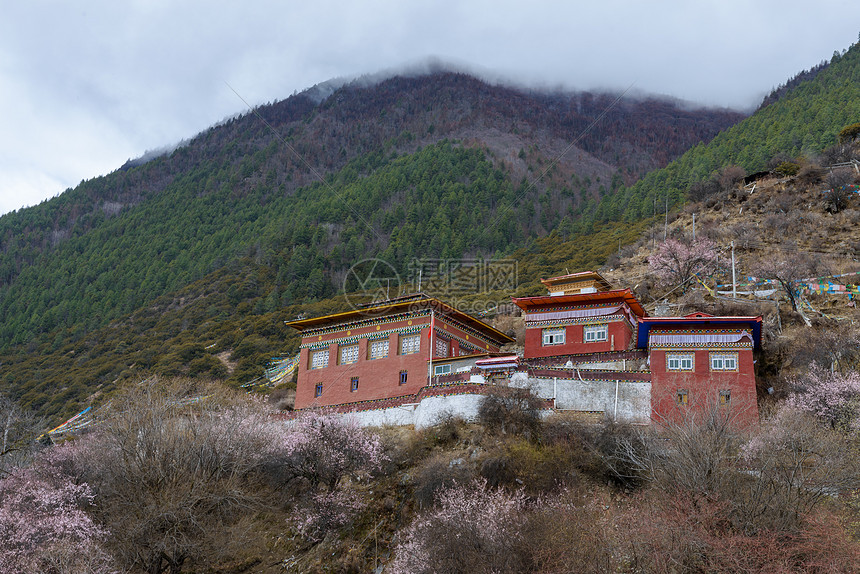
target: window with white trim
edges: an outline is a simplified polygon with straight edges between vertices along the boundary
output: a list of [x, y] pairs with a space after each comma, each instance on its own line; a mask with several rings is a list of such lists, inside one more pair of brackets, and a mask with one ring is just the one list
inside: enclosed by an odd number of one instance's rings
[[608, 338], [608, 324], [602, 324], [600, 325], [585, 325], [583, 329], [583, 338], [584, 342], [593, 342], [606, 341]]
[[694, 371], [694, 353], [666, 353], [666, 371]]
[[421, 335], [417, 334], [415, 335], [401, 336], [400, 341], [400, 355], [406, 355], [420, 352], [420, 339]]
[[446, 364], [444, 365], [438, 365], [434, 366], [434, 376], [448, 374], [451, 372], [451, 364]]
[[710, 367], [712, 371], [738, 371], [738, 353], [734, 352], [723, 352], [721, 353], [710, 353]]
[[357, 362], [358, 358], [359, 347], [357, 344], [340, 347], [340, 364], [349, 364]]
[[543, 330], [543, 345], [546, 346], [565, 344], [565, 328], [547, 328]]
[[315, 369], [322, 368], [328, 366], [329, 360], [329, 349], [322, 349], [324, 350], [313, 351], [311, 357], [311, 364], [310, 368]]
[[381, 339], [379, 340], [375, 340], [370, 342], [370, 358], [375, 359], [384, 358], [388, 356], [389, 352], [389, 339]]

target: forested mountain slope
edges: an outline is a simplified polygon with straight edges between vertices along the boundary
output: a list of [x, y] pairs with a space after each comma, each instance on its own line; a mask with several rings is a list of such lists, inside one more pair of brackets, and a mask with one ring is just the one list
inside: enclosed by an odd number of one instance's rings
[[623, 99], [601, 94], [546, 94], [490, 85], [460, 73], [439, 72], [417, 77], [393, 77], [372, 85], [360, 82], [344, 85], [320, 99], [314, 89], [215, 126], [168, 154], [144, 163], [132, 161], [110, 175], [90, 180], [40, 205], [0, 217], [0, 348], [49, 344], [56, 349], [188, 285], [246, 256], [267, 262], [276, 273], [267, 298], [269, 308], [330, 295], [342, 287], [343, 274], [356, 259], [382, 255], [400, 268], [413, 257], [491, 256], [519, 249], [606, 195], [740, 119], [738, 112], [694, 109], [667, 100]]
[[698, 144], [662, 169], [652, 172], [635, 184], [623, 190], [591, 212], [596, 222], [622, 218], [631, 222], [652, 214], [668, 201], [670, 206], [683, 201], [691, 185], [708, 178], [715, 171], [730, 165], [737, 165], [751, 173], [767, 168], [769, 161], [776, 157], [793, 158], [801, 155], [812, 156], [837, 142], [837, 134], [844, 126], [860, 121], [860, 44], [855, 44], [842, 54], [834, 54], [830, 64], [802, 77], [811, 79], [798, 83], [790, 82], [785, 90], [768, 105], [762, 107], [756, 113], [721, 133], [710, 142]]
[[[358, 259], [381, 256], [404, 274], [411, 259], [515, 255], [523, 284], [567, 266], [597, 266], [622, 245], [633, 241], [655, 211], [653, 198], [668, 188], [670, 203], [685, 195], [687, 185], [719, 166], [730, 149], [763, 158], [799, 139], [823, 147], [846, 122], [856, 102], [856, 46], [807, 81], [793, 87], [738, 126], [719, 135], [709, 147], [700, 143], [741, 118], [736, 112], [690, 109], [666, 100], [620, 99], [613, 95], [538, 93], [491, 85], [461, 74], [441, 72], [415, 77], [393, 77], [374, 84], [355, 82], [330, 91], [314, 89], [213, 127], [171, 153], [148, 162], [129, 162], [114, 174], [88, 181], [42, 205], [0, 217], [0, 343], [6, 350], [0, 375], [9, 392], [49, 414], [67, 414], [111, 389], [118, 381], [150, 372], [226, 377], [239, 384], [259, 376], [268, 357], [294, 351], [295, 342], [279, 323], [302, 312], [334, 311], [347, 269]], [[778, 145], [750, 140], [769, 124], [779, 125]], [[692, 146], [697, 146], [680, 159], [629, 188], [623, 187]], [[845, 109], [831, 110], [837, 101], [846, 101]], [[603, 223], [626, 220], [626, 226]]]

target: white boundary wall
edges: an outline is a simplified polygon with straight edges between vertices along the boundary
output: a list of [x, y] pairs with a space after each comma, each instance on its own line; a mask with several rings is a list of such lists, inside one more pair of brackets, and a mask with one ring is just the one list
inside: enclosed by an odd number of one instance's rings
[[535, 395], [547, 399], [555, 399], [555, 410], [594, 411], [602, 411], [608, 419], [624, 423], [643, 424], [650, 424], [651, 408], [651, 382], [575, 379], [530, 378], [524, 373], [515, 373], [511, 378], [511, 386], [530, 388]]
[[[545, 399], [555, 399], [555, 410], [592, 411], [602, 411], [608, 419], [624, 423], [649, 424], [651, 413], [651, 382], [629, 381], [532, 378], [521, 372], [511, 376], [510, 385], [522, 388], [528, 387], [538, 396]], [[363, 426], [402, 426], [413, 425], [417, 430], [433, 426], [446, 417], [453, 416], [469, 421], [476, 420], [479, 405], [485, 394], [455, 394], [446, 396], [429, 396], [416, 403], [387, 408], [344, 413], [344, 417], [350, 417]], [[470, 382], [483, 382], [483, 377], [472, 376]], [[547, 410], [545, 416], [554, 412]]]
[[485, 394], [460, 394], [456, 395], [426, 397], [416, 404], [410, 404], [383, 409], [368, 410], [356, 412], [344, 413], [345, 417], [351, 418], [363, 426], [397, 426], [414, 425], [416, 429], [420, 429], [432, 426], [448, 416], [454, 416], [471, 422], [476, 419], [479, 405]]

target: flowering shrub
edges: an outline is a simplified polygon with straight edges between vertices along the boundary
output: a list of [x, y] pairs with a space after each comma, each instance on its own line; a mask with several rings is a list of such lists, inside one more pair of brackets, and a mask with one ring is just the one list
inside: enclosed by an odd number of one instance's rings
[[695, 274], [713, 272], [723, 265], [714, 243], [706, 238], [701, 238], [687, 243], [670, 238], [660, 244], [655, 253], [649, 257], [649, 267], [663, 286], [678, 286], [683, 285], [685, 290], [692, 281]]
[[56, 572], [70, 573], [109, 572], [109, 558], [99, 547], [107, 532], [95, 524], [83, 509], [93, 501], [93, 494], [86, 484], [76, 485], [57, 473], [44, 469], [27, 468], [15, 470], [0, 481], [0, 570], [0, 574]]
[[524, 571], [522, 557], [516, 550], [522, 537], [526, 499], [522, 492], [512, 494], [500, 489], [488, 489], [484, 480], [462, 486], [458, 485], [441, 493], [436, 507], [415, 520], [401, 536], [404, 541], [398, 548], [391, 570], [394, 574], [416, 574], [440, 572], [484, 572], [511, 573]]
[[794, 409], [810, 413], [834, 428], [860, 430], [860, 373], [853, 371], [845, 373], [833, 372], [814, 364], [805, 376], [792, 381], [795, 391], [788, 396], [787, 404]]
[[[330, 413], [310, 412], [297, 419], [282, 438], [281, 443], [288, 476], [304, 478], [314, 493], [294, 509], [293, 521], [301, 534], [309, 540], [314, 542], [322, 540], [328, 531], [339, 528], [349, 523], [356, 513], [364, 509], [364, 502], [356, 492], [340, 489], [339, 484], [344, 476], [358, 477], [364, 473], [371, 473], [379, 470], [384, 460], [383, 447], [379, 437], [367, 432], [352, 419]], [[325, 491], [317, 492], [320, 487], [325, 487]]]
[[378, 437], [366, 431], [353, 420], [336, 414], [309, 412], [296, 420], [285, 436], [283, 445], [289, 465], [296, 474], [305, 478], [315, 487], [325, 485], [329, 491], [334, 491], [343, 476], [375, 471], [379, 469], [383, 461], [383, 447]]
[[364, 509], [365, 503], [355, 492], [345, 491], [327, 491], [313, 494], [311, 498], [311, 504], [302, 507], [300, 512], [296, 513], [294, 520], [301, 535], [310, 541], [315, 542], [322, 540], [328, 531], [340, 528], [351, 522], [356, 513]]
[[213, 389], [206, 400], [188, 400], [205, 392], [190, 393], [180, 382], [150, 380], [131, 387], [114, 396], [112, 411], [92, 432], [73, 441], [68, 450], [55, 448], [66, 458], [56, 466], [92, 486], [98, 500], [92, 514], [113, 533], [106, 542], [119, 565], [134, 571], [180, 573], [189, 561], [202, 568], [243, 549], [252, 541], [247, 538], [248, 526], [257, 512], [271, 502], [270, 472], [284, 464], [279, 446], [287, 432], [284, 424], [271, 418], [252, 401], [230, 395], [222, 389]]

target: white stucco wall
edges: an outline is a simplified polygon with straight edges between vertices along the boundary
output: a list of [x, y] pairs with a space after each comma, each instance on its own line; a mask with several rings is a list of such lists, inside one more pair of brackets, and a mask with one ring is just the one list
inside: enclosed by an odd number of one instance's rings
[[471, 422], [476, 419], [480, 402], [484, 395], [470, 394], [461, 395], [441, 396], [424, 398], [420, 403], [384, 409], [370, 410], [343, 414], [364, 426], [383, 426], [390, 425], [395, 426], [414, 425], [417, 430], [435, 425], [447, 416], [455, 416]]
[[414, 424], [414, 413], [416, 405], [403, 405], [403, 406], [384, 409], [369, 410], [344, 414], [345, 417], [355, 420], [362, 426], [366, 427], [373, 426], [404, 426]]
[[599, 381], [562, 379], [530, 378], [523, 373], [516, 373], [511, 379], [511, 386], [530, 387], [535, 394], [542, 398], [555, 398], [555, 406], [557, 410], [602, 411], [610, 418], [614, 418], [619, 422], [642, 424], [649, 424], [651, 411], [651, 382], [638, 382], [618, 381], [617, 386], [618, 395], [616, 407], [616, 381]]
[[443, 418], [447, 416], [455, 416], [471, 422], [476, 419], [479, 406], [485, 395], [468, 394], [464, 395], [453, 395], [445, 397], [440, 396], [423, 398], [415, 412], [414, 423], [416, 430], [435, 425]]
[[[572, 379], [531, 378], [525, 373], [521, 372], [511, 376], [510, 385], [522, 388], [529, 387], [537, 396], [547, 399], [555, 398], [555, 406], [557, 410], [603, 411], [607, 417], [626, 423], [645, 424], [650, 423], [651, 405], [651, 383], [622, 381], [617, 382], [617, 403], [616, 401], [616, 381], [596, 381]], [[413, 425], [417, 430], [433, 426], [446, 416], [455, 416], [468, 421], [475, 421], [481, 400], [486, 395], [478, 394], [425, 397], [419, 403], [384, 409], [372, 410], [344, 414], [359, 422], [363, 426], [398, 426]], [[471, 376], [472, 382], [483, 382], [483, 377]], [[545, 415], [552, 414], [548, 410]]]

